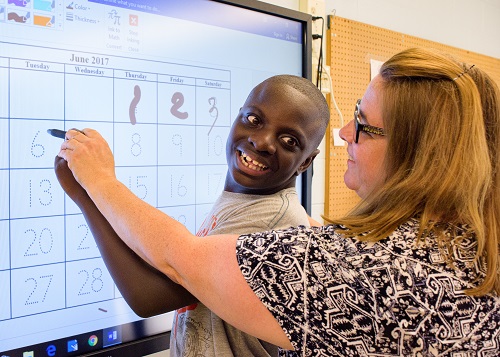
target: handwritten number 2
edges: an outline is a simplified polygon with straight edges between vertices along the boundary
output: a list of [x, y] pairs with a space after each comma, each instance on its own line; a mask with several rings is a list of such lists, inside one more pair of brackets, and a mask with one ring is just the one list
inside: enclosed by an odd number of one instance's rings
[[184, 97], [182, 93], [180, 92], [175, 92], [172, 97], [171, 101], [173, 105], [170, 110], [171, 114], [176, 117], [183, 120], [188, 118], [188, 113], [179, 111], [179, 110], [182, 106], [184, 103]]

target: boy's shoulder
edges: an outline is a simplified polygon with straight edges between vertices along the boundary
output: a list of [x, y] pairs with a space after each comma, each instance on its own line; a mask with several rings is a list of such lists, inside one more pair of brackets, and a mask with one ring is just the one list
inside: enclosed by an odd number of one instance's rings
[[307, 214], [304, 208], [301, 204], [297, 193], [294, 188], [288, 188], [271, 195], [256, 195], [235, 193], [224, 191], [214, 205], [210, 214], [211, 225], [209, 234], [222, 234], [228, 232], [235, 234], [239, 234], [285, 228], [292, 226], [305, 225], [309, 225]]

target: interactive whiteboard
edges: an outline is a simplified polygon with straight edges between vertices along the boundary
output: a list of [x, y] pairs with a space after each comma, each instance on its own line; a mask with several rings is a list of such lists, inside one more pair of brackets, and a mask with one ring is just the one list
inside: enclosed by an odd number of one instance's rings
[[171, 325], [171, 314], [164, 315], [159, 326], [138, 334], [129, 326], [140, 320], [123, 300], [104, 264], [80, 210], [63, 192], [54, 174], [53, 163], [62, 140], [49, 135], [46, 129], [95, 128], [107, 139], [115, 155], [117, 175], [137, 196], [180, 221], [195, 233], [223, 188], [226, 171], [225, 146], [230, 127], [248, 93], [255, 85], [271, 75], [285, 73], [307, 76], [307, 45], [304, 39], [308, 22], [297, 13], [269, 7], [269, 11], [252, 9], [244, 2], [232, 3], [200, 0], [140, 1], [105, 0], [85, 1], [41, 0], [0, 0], [0, 355], [72, 355], [90, 352], [167, 330]]

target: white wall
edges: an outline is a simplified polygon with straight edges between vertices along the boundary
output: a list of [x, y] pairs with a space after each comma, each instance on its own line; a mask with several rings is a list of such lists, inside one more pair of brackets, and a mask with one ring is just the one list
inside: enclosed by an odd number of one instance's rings
[[[500, 58], [500, 0], [355, 0], [325, 0], [325, 16], [333, 15], [361, 22], [414, 36], [497, 58]], [[324, 211], [325, 165], [325, 146], [320, 147], [321, 153], [315, 160], [314, 165], [312, 206], [312, 217], [321, 222], [321, 215]], [[269, 0], [265, 2], [295, 10], [299, 10], [301, 2], [306, 0]]]

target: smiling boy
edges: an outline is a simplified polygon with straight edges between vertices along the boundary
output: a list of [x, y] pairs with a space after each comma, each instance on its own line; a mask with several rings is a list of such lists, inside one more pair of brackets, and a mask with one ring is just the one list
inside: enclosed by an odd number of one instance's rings
[[[307, 214], [301, 205], [295, 188], [296, 177], [307, 169], [319, 152], [318, 147], [324, 135], [329, 118], [328, 106], [321, 92], [309, 81], [303, 78], [289, 75], [280, 75], [269, 78], [255, 87], [250, 93], [232, 126], [227, 140], [226, 153], [228, 168], [223, 192], [214, 205], [211, 212], [198, 232], [199, 236], [218, 234], [228, 232], [240, 234], [251, 232], [283, 228], [295, 225], [309, 225]], [[277, 356], [277, 348], [241, 332], [223, 321], [202, 304], [193, 304], [177, 311], [171, 337], [171, 356]]]
[[[239, 234], [285, 228], [300, 225], [309, 226], [309, 217], [300, 203], [295, 187], [297, 177], [309, 167], [319, 152], [318, 147], [324, 135], [329, 119], [329, 110], [325, 99], [320, 91], [307, 79], [291, 75], [277, 75], [258, 84], [250, 93], [232, 126], [226, 143], [226, 155], [228, 167], [224, 189], [211, 211], [198, 231], [198, 237], [228, 232]], [[76, 194], [75, 183], [69, 170], [63, 172], [56, 158], [56, 172], [65, 191], [77, 202], [84, 213], [106, 264], [124, 297], [131, 307], [142, 316], [147, 316], [168, 311], [166, 300], [177, 298], [182, 301], [180, 290], [173, 291], [171, 282], [137, 257], [119, 238], [85, 194]], [[277, 347], [246, 334], [226, 323], [202, 304], [196, 303], [176, 311], [171, 337], [170, 357], [191, 356], [278, 356]], [[185, 300], [187, 305], [194, 300]]]

